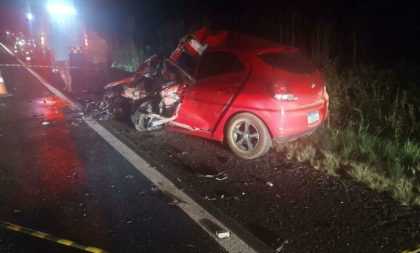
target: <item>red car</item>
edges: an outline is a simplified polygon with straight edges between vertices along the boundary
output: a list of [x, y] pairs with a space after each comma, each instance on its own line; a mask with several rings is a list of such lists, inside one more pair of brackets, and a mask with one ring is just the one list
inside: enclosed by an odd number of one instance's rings
[[327, 118], [329, 99], [323, 79], [318, 69], [305, 58], [298, 49], [231, 31], [214, 33], [204, 28], [184, 38], [167, 63], [176, 67], [187, 77], [180, 85], [169, 87], [160, 93], [164, 100], [175, 94], [179, 101], [175, 110], [170, 116], [165, 117], [149, 111], [149, 115], [139, 119], [142, 124], [153, 122], [166, 125], [166, 129], [190, 134], [227, 143], [232, 151], [241, 158], [252, 159], [262, 156], [270, 149], [273, 140], [285, 142], [312, 134]]

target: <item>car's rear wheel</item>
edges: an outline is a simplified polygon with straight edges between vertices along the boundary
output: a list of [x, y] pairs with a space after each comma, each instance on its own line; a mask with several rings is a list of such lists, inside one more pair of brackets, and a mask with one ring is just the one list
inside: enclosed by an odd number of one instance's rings
[[259, 157], [267, 153], [271, 147], [272, 141], [270, 134], [267, 128], [263, 122], [256, 116], [250, 113], [240, 113], [231, 118], [227, 126], [225, 134], [226, 141], [232, 152], [242, 158], [249, 159], [254, 159]]

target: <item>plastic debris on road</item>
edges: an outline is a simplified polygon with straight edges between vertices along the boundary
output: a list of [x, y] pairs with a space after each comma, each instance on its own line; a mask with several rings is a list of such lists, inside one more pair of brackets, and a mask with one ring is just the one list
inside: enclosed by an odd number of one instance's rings
[[227, 179], [228, 178], [227, 174], [223, 174], [225, 173], [222, 174], [217, 176], [214, 178], [218, 181], [222, 181]]
[[209, 196], [207, 195], [203, 198], [210, 201], [212, 201], [216, 200], [216, 197], [212, 196]]
[[[201, 174], [197, 173], [197, 177], [210, 178], [215, 178], [215, 176], [217, 180], [217, 178], [221, 178], [226, 177], [227, 179], [227, 175], [223, 172], [220, 172], [216, 174]], [[223, 180], [225, 179], [220, 179]]]
[[274, 251], [278, 252], [282, 252], [280, 251], [286, 246], [284, 245], [288, 244], [288, 240], [286, 240]]
[[45, 121], [41, 123], [43, 124], [41, 125], [45, 126], [50, 125], [50, 122], [46, 121]]
[[219, 239], [225, 239], [230, 238], [230, 232], [226, 230], [220, 230], [216, 231], [216, 234]]

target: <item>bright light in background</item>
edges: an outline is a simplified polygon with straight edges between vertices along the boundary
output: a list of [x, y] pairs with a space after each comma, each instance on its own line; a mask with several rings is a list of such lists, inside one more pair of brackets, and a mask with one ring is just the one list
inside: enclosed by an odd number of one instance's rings
[[41, 34], [41, 45], [44, 46], [45, 46], [45, 36], [43, 32]]
[[26, 16], [28, 20], [33, 20], [34, 18], [33, 14], [31, 13], [27, 13], [27, 15]]
[[60, 3], [55, 3], [53, 4], [48, 4], [47, 7], [48, 12], [52, 15], [63, 16], [74, 16], [77, 14], [76, 9], [72, 6]]
[[85, 47], [88, 47], [88, 39], [87, 34], [84, 34], [84, 43]]

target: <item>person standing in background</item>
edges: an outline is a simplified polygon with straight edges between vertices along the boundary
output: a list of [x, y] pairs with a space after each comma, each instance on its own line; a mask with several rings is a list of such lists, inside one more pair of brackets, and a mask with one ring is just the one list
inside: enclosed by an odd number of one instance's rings
[[79, 45], [82, 37], [83, 32], [83, 26], [72, 17], [60, 18], [60, 19], [51, 17], [49, 33], [48, 34], [48, 41], [52, 49], [53, 55], [53, 59], [59, 67], [59, 73], [64, 83], [64, 90], [68, 92], [73, 92], [72, 83], [72, 79], [70, 71], [69, 52], [70, 48], [75, 45]]
[[90, 45], [90, 53], [92, 61], [95, 71], [98, 88], [104, 86], [109, 80], [109, 69], [110, 65], [109, 61], [110, 49], [108, 44], [106, 40], [95, 31], [93, 31], [91, 36]]

